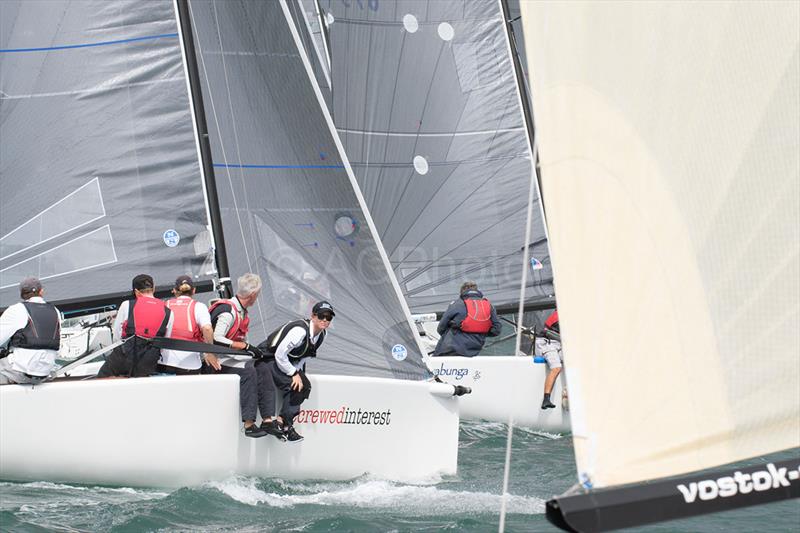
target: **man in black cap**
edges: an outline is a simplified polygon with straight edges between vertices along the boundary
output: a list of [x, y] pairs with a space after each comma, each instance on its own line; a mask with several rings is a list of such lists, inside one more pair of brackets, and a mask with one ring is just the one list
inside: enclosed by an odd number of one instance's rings
[[[264, 360], [256, 365], [260, 383], [269, 385], [270, 381], [282, 392], [283, 403], [280, 415], [275, 419], [270, 416], [264, 419], [261, 426], [269, 433], [291, 442], [298, 442], [304, 439], [293, 427], [293, 420], [300, 411], [301, 404], [310, 394], [310, 382], [305, 375], [306, 360], [316, 356], [335, 314], [332, 305], [326, 301], [321, 301], [313, 305], [311, 319], [293, 321], [285, 324], [270, 334], [258, 348], [265, 354]], [[274, 394], [266, 388], [268, 401], [274, 402]], [[267, 410], [269, 415], [275, 413], [274, 404], [270, 404], [272, 408]]]
[[112, 327], [113, 340], [121, 340], [132, 338], [111, 353], [98, 372], [97, 377], [145, 377], [155, 373], [161, 354], [160, 349], [147, 342], [147, 338], [170, 336], [174, 317], [163, 301], [154, 296], [155, 286], [152, 276], [141, 274], [134, 277], [132, 281], [133, 298], [121, 303]]
[[43, 287], [36, 277], [27, 277], [20, 284], [20, 294], [22, 301], [8, 307], [0, 317], [0, 385], [14, 383], [32, 383], [48, 375], [56, 366], [55, 361], [60, 344], [60, 327], [61, 315], [57, 308], [43, 299]]

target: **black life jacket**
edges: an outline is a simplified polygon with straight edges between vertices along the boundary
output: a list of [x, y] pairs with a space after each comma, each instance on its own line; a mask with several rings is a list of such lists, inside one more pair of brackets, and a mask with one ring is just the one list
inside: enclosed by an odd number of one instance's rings
[[29, 349], [39, 349], [58, 350], [60, 346], [60, 317], [58, 311], [52, 304], [31, 302], [22, 302], [28, 312], [29, 318], [26, 326], [15, 333], [10, 340], [9, 347], [15, 347]]
[[307, 320], [297, 320], [285, 324], [271, 333], [263, 343], [258, 347], [267, 355], [274, 356], [280, 344], [294, 327], [302, 327], [305, 331], [305, 342], [296, 347], [288, 353], [289, 358], [297, 361], [305, 358], [316, 357], [317, 351], [324, 339], [326, 334], [325, 330], [321, 331], [316, 342], [312, 342], [310, 332], [310, 322]]

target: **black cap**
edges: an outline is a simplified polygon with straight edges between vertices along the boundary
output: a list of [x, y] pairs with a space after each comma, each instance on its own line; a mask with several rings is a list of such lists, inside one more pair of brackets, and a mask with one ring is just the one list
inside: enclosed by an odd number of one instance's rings
[[133, 278], [132, 283], [132, 289], [140, 291], [150, 289], [154, 289], [155, 287], [153, 279], [150, 275], [144, 274], [139, 274]]
[[187, 284], [190, 288], [194, 288], [194, 283], [192, 277], [188, 275], [181, 275], [176, 279], [175, 284], [175, 289], [180, 289], [182, 285]]
[[329, 302], [325, 301], [320, 301], [313, 306], [312, 311], [313, 314], [319, 316], [319, 314], [325, 312], [330, 312], [331, 316], [336, 316], [332, 306]]

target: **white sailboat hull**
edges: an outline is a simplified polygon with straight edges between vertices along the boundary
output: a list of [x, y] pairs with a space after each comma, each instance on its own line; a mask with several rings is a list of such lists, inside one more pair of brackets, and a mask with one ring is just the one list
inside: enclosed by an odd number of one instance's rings
[[533, 363], [533, 358], [528, 356], [476, 356], [472, 357], [432, 357], [427, 360], [432, 371], [447, 383], [472, 387], [472, 393], [462, 397], [459, 403], [461, 417], [467, 419], [479, 419], [507, 423], [512, 415], [514, 424], [548, 432], [564, 432], [570, 429], [569, 407], [563, 403], [562, 393], [564, 388], [563, 371], [556, 382], [550, 397], [557, 408], [544, 410], [540, 409], [548, 368], [545, 363]]
[[60, 382], [38, 386], [12, 385], [0, 387], [0, 478], [7, 480], [36, 480], [128, 486], [180, 487], [240, 474], [291, 479], [348, 479], [367, 473], [388, 479], [423, 480], [456, 473], [459, 422], [457, 401], [445, 395], [453, 389], [445, 385], [374, 378], [311, 376], [313, 391], [295, 425], [306, 440], [298, 443], [283, 443], [270, 436], [254, 439], [242, 435], [237, 376], [182, 376]]

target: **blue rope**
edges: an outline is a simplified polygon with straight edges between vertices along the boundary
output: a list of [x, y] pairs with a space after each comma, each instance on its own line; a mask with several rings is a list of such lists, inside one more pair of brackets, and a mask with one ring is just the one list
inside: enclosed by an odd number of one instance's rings
[[70, 45], [66, 45], [50, 47], [30, 48], [0, 49], [0, 53], [27, 52], [35, 52], [60, 50], [81, 48], [120, 44], [132, 42], [157, 39], [162, 38], [174, 38], [178, 37], [178, 33], [172, 33], [168, 34], [164, 34], [149, 36], [126, 39], [93, 43]]

